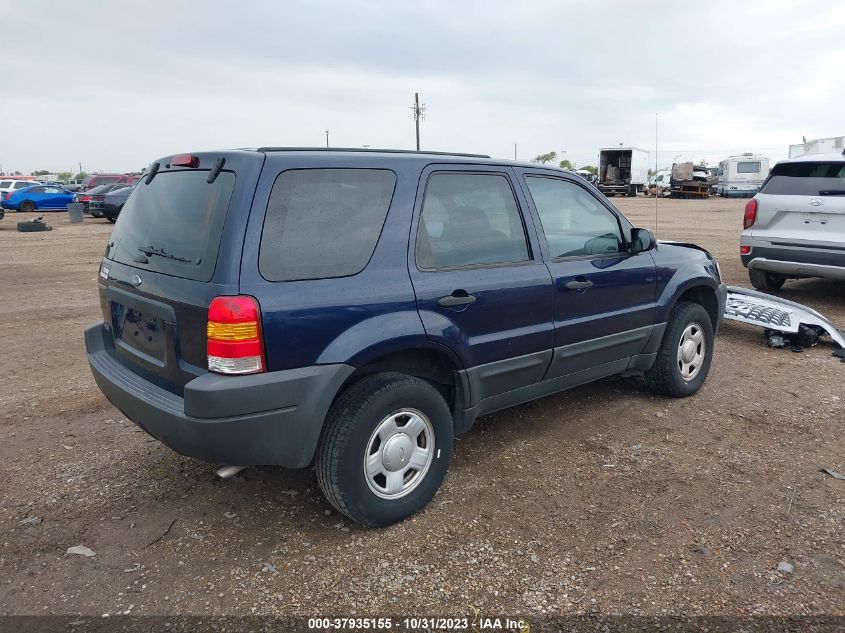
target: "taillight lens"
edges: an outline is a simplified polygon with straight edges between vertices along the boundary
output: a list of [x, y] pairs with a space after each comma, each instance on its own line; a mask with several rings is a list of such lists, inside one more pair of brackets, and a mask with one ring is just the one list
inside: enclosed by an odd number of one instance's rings
[[745, 255], [750, 254], [751, 250], [751, 247], [747, 245], [741, 245], [740, 248], [740, 253], [741, 255]]
[[756, 222], [757, 217], [758, 203], [756, 199], [752, 198], [747, 202], [745, 206], [743, 226], [745, 230], [749, 228]]
[[248, 296], [221, 296], [213, 299], [208, 310], [207, 339], [207, 355], [209, 371], [225, 374], [251, 374], [267, 371], [260, 322], [260, 309], [256, 300]]

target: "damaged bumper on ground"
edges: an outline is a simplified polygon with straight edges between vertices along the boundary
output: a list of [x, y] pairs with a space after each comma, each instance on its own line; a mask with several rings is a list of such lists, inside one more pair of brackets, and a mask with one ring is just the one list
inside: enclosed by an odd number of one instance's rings
[[818, 312], [806, 306], [771, 295], [745, 288], [729, 286], [724, 314], [725, 318], [750, 324], [787, 334], [798, 334], [803, 327], [823, 331], [841, 348], [835, 355], [842, 357], [845, 349], [845, 335]]

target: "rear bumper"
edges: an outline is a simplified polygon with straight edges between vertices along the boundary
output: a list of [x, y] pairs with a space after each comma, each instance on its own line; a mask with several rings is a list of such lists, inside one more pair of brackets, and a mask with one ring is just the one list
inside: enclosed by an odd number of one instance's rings
[[111, 333], [102, 322], [85, 330], [85, 342], [90, 367], [97, 385], [112, 404], [146, 432], [179, 453], [209, 462], [243, 466], [269, 464], [294, 468], [307, 466], [312, 460], [329, 406], [346, 378], [355, 370], [344, 364], [314, 366], [247, 376], [226, 376], [210, 373], [204, 374], [185, 385], [183, 397], [151, 383], [123, 364], [115, 353]]
[[776, 273], [792, 277], [819, 277], [835, 279], [845, 279], [845, 246], [841, 249], [833, 249], [803, 248], [772, 246], [771, 242], [758, 240], [751, 236], [741, 236], [740, 245], [751, 247], [751, 253], [740, 256], [743, 264], [746, 268]]

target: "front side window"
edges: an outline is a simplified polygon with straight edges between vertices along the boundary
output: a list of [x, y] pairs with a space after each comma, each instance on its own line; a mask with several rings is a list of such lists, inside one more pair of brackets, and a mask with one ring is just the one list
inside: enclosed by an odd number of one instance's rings
[[758, 161], [745, 161], [737, 163], [737, 174], [743, 174], [760, 173], [761, 169], [761, 163]]
[[420, 269], [427, 270], [466, 266], [500, 264], [523, 262], [530, 259], [524, 228], [513, 192], [507, 177], [497, 174], [487, 174], [452, 172], [440, 172], [432, 175], [427, 183], [416, 242], [416, 261]]
[[577, 257], [624, 253], [624, 243], [617, 218], [591, 194], [574, 183], [554, 178], [527, 176], [526, 181], [539, 216], [551, 257]]
[[396, 179], [393, 171], [376, 169], [301, 169], [282, 172], [276, 179], [270, 195], [260, 244], [259, 269], [264, 278], [271, 281], [287, 281], [332, 278], [354, 275], [362, 271], [373, 254], [392, 200]]

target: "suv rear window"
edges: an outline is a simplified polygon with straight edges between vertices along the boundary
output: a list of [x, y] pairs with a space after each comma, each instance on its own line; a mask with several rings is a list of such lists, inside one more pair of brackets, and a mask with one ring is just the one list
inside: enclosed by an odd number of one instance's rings
[[119, 220], [112, 234], [113, 247], [109, 256], [115, 261], [178, 277], [201, 281], [210, 281], [214, 271], [223, 227], [235, 183], [235, 173], [222, 171], [212, 184], [207, 183], [209, 170], [159, 172], [149, 185], [141, 181], [122, 209]]
[[845, 195], [845, 162], [807, 162], [784, 163], [774, 166], [770, 176], [762, 186], [760, 193], [776, 195], [797, 195], [812, 196]]
[[264, 278], [271, 281], [288, 281], [349, 276], [361, 272], [371, 257], [382, 229], [394, 191], [395, 177], [393, 171], [370, 169], [304, 169], [281, 172], [275, 181], [269, 200], [260, 244], [259, 269]]

